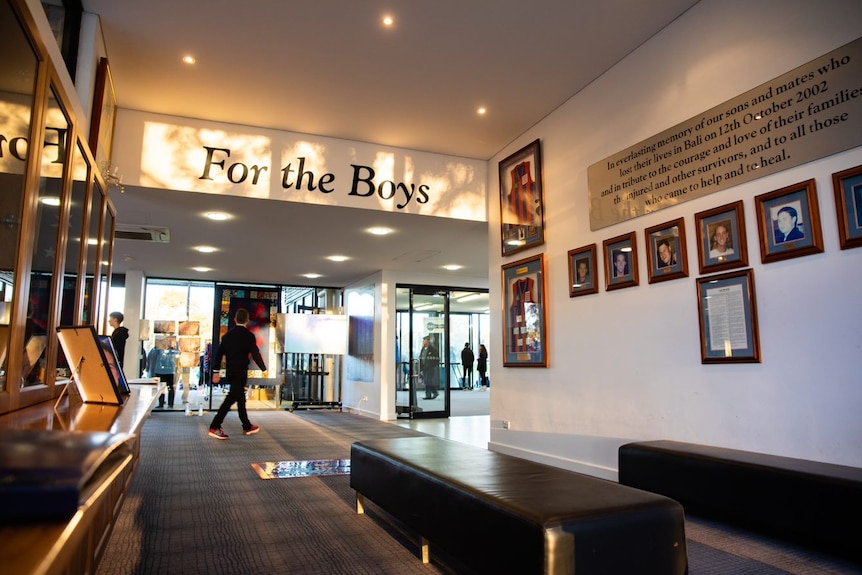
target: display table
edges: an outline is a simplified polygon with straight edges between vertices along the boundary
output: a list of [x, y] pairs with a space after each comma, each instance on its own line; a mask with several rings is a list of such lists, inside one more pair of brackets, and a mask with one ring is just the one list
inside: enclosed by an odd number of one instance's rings
[[71, 573], [94, 573], [123, 503], [137, 465], [140, 451], [139, 434], [160, 392], [160, 385], [131, 385], [131, 394], [127, 396], [123, 406], [80, 404], [69, 406], [68, 395], [56, 407], [54, 401], [46, 402], [0, 416], [0, 429], [33, 429], [52, 430], [61, 433], [71, 431], [102, 431], [131, 434], [129, 453], [122, 457], [113, 459], [101, 466], [83, 490], [79, 508], [70, 518], [27, 522], [23, 521], [0, 525], [0, 555], [3, 559], [2, 572], [20, 575], [41, 575]]

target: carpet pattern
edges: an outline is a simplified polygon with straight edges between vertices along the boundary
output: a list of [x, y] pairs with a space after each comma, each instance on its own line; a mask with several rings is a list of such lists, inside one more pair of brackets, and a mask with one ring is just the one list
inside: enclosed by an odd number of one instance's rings
[[[235, 412], [229, 415], [224, 427], [231, 439], [222, 442], [206, 436], [210, 417], [184, 417], [181, 412], [154, 412], [141, 432], [142, 453], [137, 472], [96, 575], [195, 574], [268, 575], [350, 575], [466, 573], [456, 567], [443, 565], [432, 549], [432, 562], [423, 565], [418, 558], [418, 537], [383, 521], [384, 514], [370, 505], [363, 516], [355, 513], [355, 497], [346, 475], [304, 477], [288, 481], [261, 481], [251, 465], [259, 461], [347, 460], [353, 441], [423, 435], [410, 429], [352, 414], [323, 410], [299, 412], [252, 412], [251, 417], [262, 430], [253, 436], [243, 436]], [[690, 575], [859, 575], [861, 568], [835, 559], [694, 518], [687, 518], [686, 525]]]

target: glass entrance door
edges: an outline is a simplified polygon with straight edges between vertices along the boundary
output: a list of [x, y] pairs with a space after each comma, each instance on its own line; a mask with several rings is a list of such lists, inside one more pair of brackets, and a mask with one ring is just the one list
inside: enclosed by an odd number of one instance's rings
[[448, 417], [450, 412], [449, 375], [449, 354], [448, 321], [449, 291], [424, 287], [397, 287], [399, 305], [398, 316], [398, 351], [396, 406], [396, 413], [414, 418]]

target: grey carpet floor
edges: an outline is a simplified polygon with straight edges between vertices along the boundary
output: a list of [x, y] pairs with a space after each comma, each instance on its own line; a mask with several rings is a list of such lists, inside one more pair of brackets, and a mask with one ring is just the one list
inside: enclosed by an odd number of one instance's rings
[[[335, 476], [261, 480], [251, 466], [253, 462], [348, 458], [350, 445], [357, 440], [422, 435], [412, 430], [356, 415], [331, 411], [251, 412], [252, 421], [262, 427], [257, 435], [243, 436], [235, 412], [229, 415], [223, 429], [232, 437], [224, 442], [206, 436], [211, 415], [187, 417], [181, 413], [155, 412], [143, 428], [141, 458], [136, 475], [98, 569], [97, 575], [194, 574], [249, 575], [435, 574], [457, 572], [457, 568], [443, 566], [434, 558], [425, 566], [418, 559], [417, 537], [391, 526], [372, 507], [367, 515], [357, 515], [348, 476]], [[688, 519], [686, 524], [690, 575], [761, 574], [849, 575], [862, 573], [858, 566], [700, 520]]]

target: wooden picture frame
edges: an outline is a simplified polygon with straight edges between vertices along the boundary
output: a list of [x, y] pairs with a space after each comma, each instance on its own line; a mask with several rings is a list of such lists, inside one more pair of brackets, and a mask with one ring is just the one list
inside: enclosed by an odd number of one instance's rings
[[544, 254], [541, 254], [502, 266], [503, 310], [504, 326], [503, 347], [503, 366], [508, 367], [548, 367], [547, 349], [547, 305]]
[[568, 284], [570, 297], [576, 297], [585, 295], [598, 293], [597, 268], [596, 258], [597, 252], [597, 245], [595, 243], [575, 249], [568, 250]]
[[98, 171], [104, 175], [111, 171], [112, 147], [117, 109], [118, 105], [108, 59], [103, 57], [99, 59], [94, 92], [94, 97], [89, 138], [89, 144], [95, 160]]
[[544, 207], [542, 181], [541, 141], [537, 139], [521, 149], [499, 162], [499, 175], [501, 218], [501, 249], [504, 257], [544, 243]]
[[838, 224], [838, 229], [840, 248], [844, 250], [862, 246], [862, 165], [835, 173], [832, 176]]
[[56, 328], [60, 343], [71, 371], [72, 377], [82, 399], [86, 403], [99, 403], [113, 405], [123, 405], [123, 398], [119, 385], [110, 369], [104, 350], [99, 341], [95, 329], [91, 324], [80, 326], [62, 326]]
[[762, 264], [823, 252], [823, 245], [816, 186], [814, 178], [754, 197], [756, 208]]
[[674, 220], [650, 227], [644, 230], [648, 269], [648, 283], [655, 283], [689, 276], [684, 218], [679, 218]]
[[753, 271], [749, 268], [718, 275], [709, 276], [697, 279], [701, 352], [702, 363], [757, 363], [761, 361], [758, 323]]
[[639, 285], [637, 255], [636, 234], [633, 230], [632, 232], [609, 239], [603, 241], [605, 279], [606, 283], [606, 291], [610, 291]]
[[695, 214], [695, 223], [698, 235], [698, 256], [699, 270], [701, 274], [721, 271], [748, 266], [748, 257], [743, 204], [742, 199], [734, 202]]

